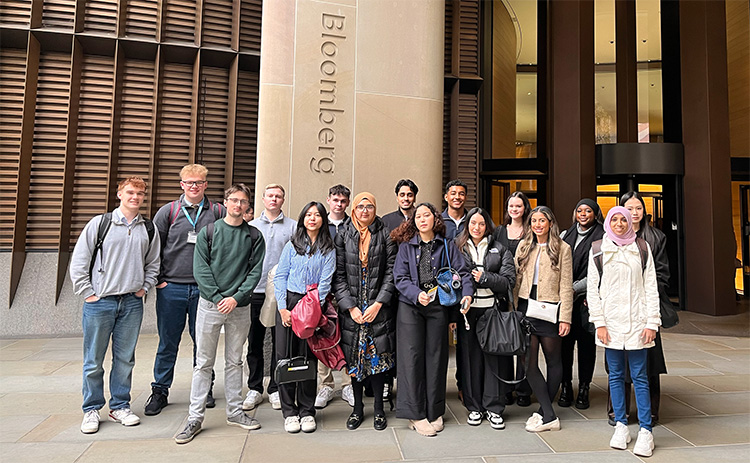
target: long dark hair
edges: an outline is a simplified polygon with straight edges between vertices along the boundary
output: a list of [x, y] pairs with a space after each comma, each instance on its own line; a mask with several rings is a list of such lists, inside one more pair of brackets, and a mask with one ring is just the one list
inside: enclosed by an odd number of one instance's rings
[[[322, 254], [326, 254], [334, 249], [334, 244], [329, 231], [329, 224], [326, 210], [321, 202], [311, 201], [303, 207], [297, 221], [297, 227], [291, 239], [292, 244], [299, 255], [305, 255], [309, 245], [309, 255], [313, 255], [316, 251], [320, 250]], [[312, 246], [306, 229], [304, 225], [304, 219], [307, 212], [311, 207], [316, 207], [323, 221], [317, 237]]]
[[519, 269], [522, 273], [528, 263], [531, 251], [537, 243], [537, 238], [530, 225], [531, 217], [534, 213], [542, 213], [550, 223], [550, 228], [547, 241], [548, 244], [546, 250], [550, 259], [553, 268], [557, 269], [559, 264], [560, 255], [560, 251], [563, 242], [560, 236], [559, 225], [552, 211], [546, 206], [538, 206], [532, 210], [527, 221], [527, 230], [517, 250], [517, 260]]
[[522, 221], [524, 228], [524, 232], [528, 231], [527, 230], [527, 221], [531, 214], [531, 207], [530, 202], [528, 198], [522, 191], [518, 190], [509, 195], [505, 202], [504, 221], [503, 223], [506, 227], [512, 223], [512, 219], [508, 213], [508, 207], [509, 201], [513, 198], [519, 198], [523, 201], [524, 210], [523, 214]]
[[416, 210], [420, 207], [425, 206], [432, 212], [434, 219], [433, 232], [437, 235], [445, 236], [446, 230], [441, 214], [440, 214], [432, 203], [424, 202], [419, 204], [414, 208], [414, 212], [409, 219], [405, 221], [398, 227], [391, 232], [391, 239], [397, 243], [407, 242], [418, 233], [418, 230], [415, 222]]
[[455, 242], [456, 246], [461, 250], [464, 250], [464, 246], [472, 239], [469, 230], [469, 224], [472, 217], [477, 214], [481, 215], [485, 222], [486, 227], [485, 232], [482, 238], [492, 235], [495, 227], [489, 213], [485, 210], [479, 207], [473, 207], [467, 214], [464, 228], [460, 234], [456, 237]]
[[643, 215], [638, 227], [637, 236], [644, 239], [653, 247], [657, 240], [657, 233], [651, 225], [650, 222], [650, 217], [647, 213], [645, 202], [641, 194], [635, 191], [629, 191], [622, 196], [620, 200], [620, 205], [624, 207], [627, 201], [633, 198], [637, 199], [641, 204], [643, 208]]

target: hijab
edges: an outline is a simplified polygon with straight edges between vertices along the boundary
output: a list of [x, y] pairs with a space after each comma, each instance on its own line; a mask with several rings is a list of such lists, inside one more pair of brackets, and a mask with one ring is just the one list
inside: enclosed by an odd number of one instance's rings
[[[636, 233], [633, 228], [632, 216], [626, 208], [621, 206], [616, 206], [611, 208], [608, 213], [604, 223], [604, 228], [608, 237], [618, 246], [623, 246], [628, 245], [634, 242], [636, 238]], [[622, 235], [617, 235], [611, 228], [610, 222], [611, 222], [612, 217], [618, 214], [623, 215], [627, 221], [628, 225], [627, 231]]]
[[[368, 192], [362, 192], [355, 196], [352, 202], [352, 211], [351, 220], [353, 225], [358, 231], [360, 235], [359, 244], [359, 257], [363, 267], [367, 267], [368, 263], [368, 255], [371, 238], [371, 234], [368, 227], [372, 224], [376, 216], [376, 204], [376, 200], [372, 194]], [[356, 207], [361, 204], [372, 204], [375, 208], [373, 211], [370, 221], [366, 223], [361, 221], [357, 216]]]

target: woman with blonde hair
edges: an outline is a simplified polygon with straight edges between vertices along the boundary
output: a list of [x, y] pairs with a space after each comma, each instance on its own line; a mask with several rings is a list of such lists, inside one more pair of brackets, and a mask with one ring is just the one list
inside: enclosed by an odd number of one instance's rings
[[[559, 227], [552, 211], [547, 206], [539, 206], [532, 210], [529, 218], [528, 229], [516, 252], [517, 280], [515, 290], [515, 297], [518, 309], [526, 314], [531, 324], [531, 338], [528, 357], [527, 379], [540, 404], [540, 409], [527, 420], [525, 429], [530, 432], [537, 432], [560, 429], [560, 422], [552, 406], [552, 400], [556, 395], [562, 379], [562, 338], [570, 332], [573, 303], [572, 270], [572, 254], [570, 246], [559, 238]], [[531, 309], [558, 305], [558, 314], [554, 316], [554, 322], [533, 317]], [[547, 367], [546, 381], [539, 368], [538, 362], [540, 345], [543, 351]]]

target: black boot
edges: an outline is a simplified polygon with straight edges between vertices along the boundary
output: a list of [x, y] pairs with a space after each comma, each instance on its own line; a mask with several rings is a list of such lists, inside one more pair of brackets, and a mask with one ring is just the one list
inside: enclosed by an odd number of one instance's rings
[[579, 388], [578, 395], [574, 406], [578, 409], [588, 409], [590, 406], [589, 395], [589, 391], [590, 387], [589, 383], [580, 383]]
[[561, 385], [561, 390], [558, 402], [558, 405], [562, 407], [570, 407], [573, 401], [572, 382], [563, 382]]
[[213, 408], [217, 405], [213, 396], [212, 389], [211, 387], [207, 396], [206, 403], [206, 408]]

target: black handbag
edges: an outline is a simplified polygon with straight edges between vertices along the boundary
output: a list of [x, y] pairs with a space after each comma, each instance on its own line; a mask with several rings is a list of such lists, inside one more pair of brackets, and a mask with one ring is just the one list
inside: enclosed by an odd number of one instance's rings
[[[278, 360], [274, 374], [274, 378], [277, 384], [282, 384], [312, 380], [316, 380], [317, 376], [317, 358], [311, 361], [305, 356], [297, 356]], [[288, 328], [288, 345], [287, 354], [291, 356], [292, 346], [292, 337], [295, 336], [291, 329], [292, 328]]]
[[679, 323], [679, 316], [665, 291], [659, 290], [659, 295], [661, 323], [661, 328], [668, 329], [674, 327]]
[[475, 331], [481, 348], [486, 354], [506, 356], [524, 355], [528, 349], [530, 329], [523, 313], [518, 311], [501, 312], [496, 308], [485, 310], [484, 314], [477, 319]]

